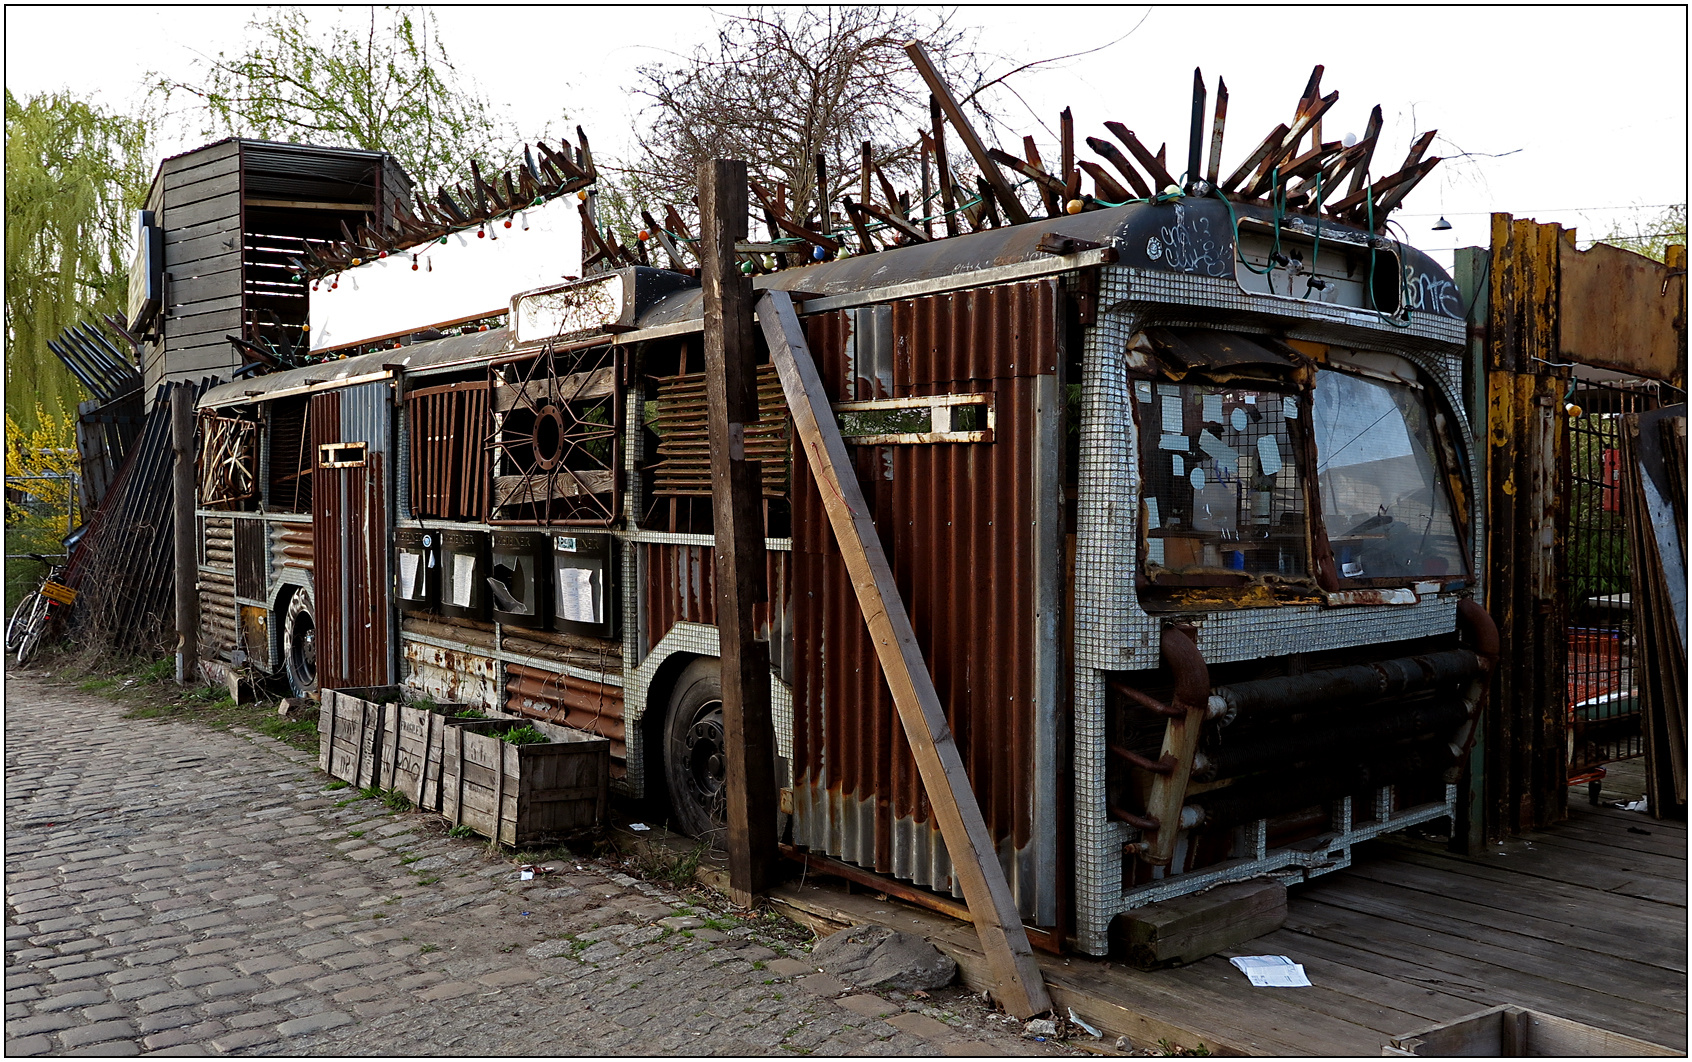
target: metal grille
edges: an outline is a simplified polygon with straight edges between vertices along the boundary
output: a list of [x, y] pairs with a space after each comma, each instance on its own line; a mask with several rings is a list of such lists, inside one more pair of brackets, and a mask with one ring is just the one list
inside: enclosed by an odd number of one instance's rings
[[[711, 496], [710, 442], [708, 437], [705, 373], [691, 373], [659, 379], [654, 413], [647, 423], [659, 437], [653, 494], [660, 497]], [[788, 490], [790, 452], [785, 405], [779, 380], [772, 365], [757, 367], [759, 420], [745, 429], [745, 446], [748, 457], [760, 463], [763, 495], [784, 498]]]
[[484, 519], [488, 486], [488, 452], [483, 442], [489, 430], [487, 380], [479, 380], [411, 390], [406, 394], [406, 412], [410, 441], [410, 501], [412, 516], [460, 520]]
[[1583, 383], [1570, 400], [1583, 411], [1569, 422], [1568, 470], [1569, 527], [1565, 570], [1569, 616], [1567, 662], [1570, 746], [1568, 769], [1571, 780], [1604, 763], [1644, 755], [1634, 667], [1630, 562], [1621, 496], [1621, 415], [1655, 408], [1661, 403], [1655, 389], [1619, 388]]

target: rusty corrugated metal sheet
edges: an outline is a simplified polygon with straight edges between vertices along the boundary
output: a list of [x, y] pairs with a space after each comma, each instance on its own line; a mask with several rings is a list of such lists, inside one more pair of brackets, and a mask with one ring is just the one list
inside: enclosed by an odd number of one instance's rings
[[[328, 689], [383, 685], [391, 681], [389, 584], [387, 574], [389, 534], [386, 493], [386, 460], [390, 447], [389, 385], [380, 382], [313, 395], [310, 415], [314, 456], [313, 540], [317, 654], [320, 687]], [[365, 442], [365, 463], [349, 467], [322, 467], [316, 448], [335, 442]]]
[[[652, 650], [679, 621], [716, 625], [713, 547], [705, 546], [644, 543], [646, 574], [643, 586], [646, 619], [642, 657]], [[792, 594], [792, 554], [779, 550], [766, 550], [766, 573], [769, 601], [754, 604], [754, 631], [757, 638], [770, 641], [771, 662], [784, 682], [792, 683], [794, 672], [794, 632]]]
[[506, 711], [542, 719], [605, 737], [611, 741], [612, 777], [622, 777], [626, 772], [627, 750], [625, 740], [623, 689], [570, 675], [555, 673], [509, 663], [506, 668]]
[[272, 571], [286, 567], [312, 571], [313, 547], [312, 525], [308, 524], [285, 523], [275, 522], [269, 526]]
[[[1052, 868], [1032, 866], [1029, 854], [1037, 787], [1053, 783], [1035, 777], [1035, 493], [1033, 481], [1037, 378], [1057, 370], [1058, 289], [1051, 280], [922, 298], [806, 319], [807, 334], [832, 400], [992, 392], [998, 422], [993, 443], [931, 444], [852, 448], [856, 469], [987, 823], [1026, 915], [1033, 899], [1030, 875], [1049, 874]], [[842, 859], [934, 888], [953, 889], [951, 868], [803, 451], [794, 457], [795, 839]]]

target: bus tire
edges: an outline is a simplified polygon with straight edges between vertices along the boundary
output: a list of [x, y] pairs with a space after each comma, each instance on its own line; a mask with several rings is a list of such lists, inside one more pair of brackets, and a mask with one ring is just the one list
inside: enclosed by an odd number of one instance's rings
[[308, 697], [318, 690], [317, 653], [312, 595], [309, 590], [300, 587], [290, 596], [285, 613], [282, 635], [282, 652], [286, 676], [292, 695], [298, 698]]
[[665, 724], [664, 761], [665, 779], [676, 826], [684, 833], [720, 846], [726, 830], [726, 755], [719, 660], [703, 657], [686, 667], [673, 686]]

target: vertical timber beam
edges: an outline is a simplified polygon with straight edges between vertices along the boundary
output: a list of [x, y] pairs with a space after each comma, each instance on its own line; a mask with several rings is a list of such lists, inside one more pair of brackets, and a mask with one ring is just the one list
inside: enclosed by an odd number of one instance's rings
[[1566, 815], [1566, 635], [1567, 601], [1561, 572], [1567, 520], [1566, 492], [1563, 488], [1567, 432], [1560, 401], [1568, 374], [1559, 364], [1558, 298], [1560, 252], [1571, 235], [1554, 226], [1493, 214], [1487, 322], [1487, 606], [1501, 632], [1501, 657], [1491, 701], [1487, 739], [1487, 833], [1491, 838], [1550, 825]]
[[699, 176], [703, 318], [715, 540], [714, 558], [722, 685], [731, 899], [744, 908], [771, 885], [777, 858], [777, 807], [768, 643], [754, 639], [753, 605], [766, 594], [760, 466], [746, 457], [745, 427], [758, 421], [751, 282], [738, 270], [734, 246], [747, 238], [748, 177], [744, 161], [718, 159], [701, 162]]
[[997, 1000], [1008, 1012], [1024, 1019], [1053, 1008], [1015, 902], [883, 548], [789, 296], [784, 290], [765, 291], [758, 302], [759, 318], [799, 438], [819, 490], [895, 705], [998, 989]]
[[195, 401], [197, 388], [179, 382], [171, 391], [172, 446], [175, 463], [173, 473], [173, 522], [175, 565], [175, 608], [178, 637], [176, 678], [179, 685], [192, 681], [198, 670], [199, 605], [197, 592], [198, 556], [196, 505]]
[[[1466, 321], [1468, 340], [1463, 372], [1465, 413], [1477, 437], [1474, 482], [1483, 493], [1471, 510], [1485, 514], [1485, 527], [1490, 531], [1492, 515], [1483, 503], [1488, 479], [1488, 349], [1485, 341], [1489, 307], [1489, 253], [1485, 248], [1471, 247], [1455, 251], [1453, 277], [1470, 307]], [[1494, 710], [1486, 704], [1480, 723], [1476, 727], [1465, 767], [1464, 790], [1460, 795], [1459, 818], [1450, 835], [1450, 848], [1455, 852], [1468, 855], [1483, 850], [1487, 839], [1487, 713]], [[1491, 580], [1490, 559], [1483, 539], [1477, 570], [1483, 574], [1483, 595]]]

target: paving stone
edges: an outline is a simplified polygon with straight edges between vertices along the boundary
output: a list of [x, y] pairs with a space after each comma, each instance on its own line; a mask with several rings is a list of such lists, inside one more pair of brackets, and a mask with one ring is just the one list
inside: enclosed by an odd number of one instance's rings
[[63, 1030], [59, 1034], [60, 1043], [68, 1049], [136, 1036], [135, 1026], [130, 1021], [107, 1021]]
[[40, 1001], [34, 1009], [41, 1012], [48, 1012], [68, 1010], [99, 1004], [107, 1000], [106, 992], [99, 990], [86, 990], [57, 995]]
[[808, 992], [830, 999], [836, 998], [850, 990], [847, 985], [835, 978], [826, 974], [816, 973], [798, 979], [795, 983]]
[[417, 992], [417, 998], [426, 1002], [438, 1002], [478, 993], [481, 989], [477, 985], [466, 982], [453, 982], [449, 981]]
[[313, 1034], [353, 1023], [354, 1019], [349, 1015], [339, 1011], [328, 1011], [283, 1022], [276, 1026], [276, 1031], [283, 1036], [290, 1037]]
[[273, 1027], [267, 1027], [229, 1032], [212, 1040], [210, 1045], [220, 1053], [229, 1054], [236, 1051], [271, 1043], [277, 1039], [277, 1033]]
[[31, 1034], [52, 1032], [78, 1025], [78, 1019], [68, 1013], [45, 1013], [6, 1022], [6, 1032], [8, 1036], [26, 1036]]
[[142, 1015], [137, 1021], [137, 1027], [143, 1034], [168, 1029], [181, 1028], [193, 1025], [200, 1021], [201, 1017], [196, 1008], [187, 1007]]
[[901, 1012], [902, 1008], [896, 1004], [871, 994], [857, 994], [834, 1000], [838, 1005], [856, 1014], [872, 1020]]

